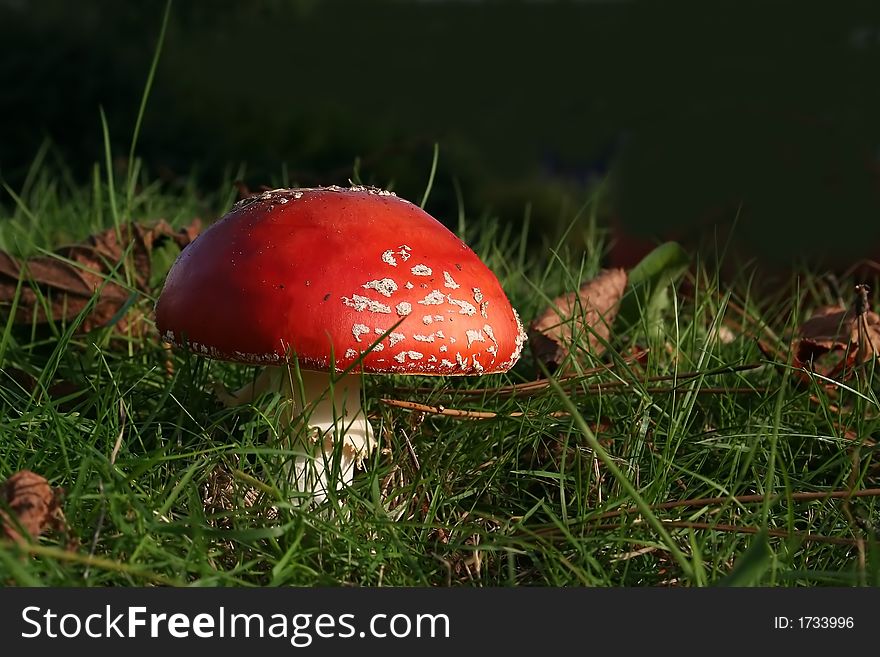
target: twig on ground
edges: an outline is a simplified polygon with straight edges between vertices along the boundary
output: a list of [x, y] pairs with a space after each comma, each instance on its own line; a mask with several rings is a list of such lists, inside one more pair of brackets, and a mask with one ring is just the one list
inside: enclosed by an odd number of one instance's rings
[[[592, 384], [586, 387], [586, 392], [603, 392], [607, 390], [619, 388], [629, 388], [639, 384], [669, 381], [678, 381], [683, 382], [695, 378], [747, 371], [763, 367], [763, 363], [754, 362], [741, 365], [731, 365], [705, 371], [696, 371], [684, 372], [673, 375], [662, 375], [647, 377], [639, 381], [620, 380], [608, 382]], [[494, 388], [470, 389], [457, 390], [453, 389], [435, 390], [431, 388], [400, 388], [395, 390], [401, 392], [427, 394], [455, 394], [465, 396], [480, 396], [484, 395], [497, 396], [507, 395], [528, 396], [538, 393], [549, 387], [549, 380], [544, 379], [533, 381]], [[609, 368], [595, 368], [584, 374], [557, 379], [558, 383], [567, 385], [582, 383], [585, 379], [610, 370]]]

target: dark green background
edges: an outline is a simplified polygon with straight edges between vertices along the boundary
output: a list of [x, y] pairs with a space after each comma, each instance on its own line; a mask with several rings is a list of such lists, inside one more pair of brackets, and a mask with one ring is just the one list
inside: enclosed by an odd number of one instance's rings
[[[246, 2], [177, 0], [138, 149], [151, 172], [172, 184], [196, 168], [204, 185], [220, 181], [225, 168], [247, 162], [247, 183], [345, 183], [356, 157], [362, 158], [362, 177], [380, 185], [393, 181], [400, 194], [419, 198], [427, 178], [434, 141], [441, 145], [441, 171], [431, 211], [451, 222], [456, 212], [451, 176], [459, 178], [469, 210], [491, 209], [510, 222], [520, 222], [525, 202], [532, 200], [537, 224], [566, 221], [597, 180], [609, 174], [610, 192], [602, 214], [633, 233], [697, 239], [741, 215], [735, 233], [744, 253], [773, 260], [820, 255], [841, 262], [880, 251], [880, 2], [650, 2], [282, 1]], [[157, 1], [0, 0], [0, 175], [15, 186], [47, 134], [75, 176], [88, 176], [90, 163], [103, 157], [98, 105], [107, 110], [115, 154], [125, 154], [165, 4]]]

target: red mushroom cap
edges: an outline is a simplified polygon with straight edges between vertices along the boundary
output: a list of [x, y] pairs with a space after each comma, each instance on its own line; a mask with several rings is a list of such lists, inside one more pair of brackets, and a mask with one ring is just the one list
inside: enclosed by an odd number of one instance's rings
[[278, 364], [296, 357], [304, 369], [341, 371], [356, 363], [353, 371], [448, 375], [476, 374], [507, 371], [519, 358], [526, 333], [495, 276], [461, 240], [423, 210], [387, 191], [364, 187], [334, 187], [273, 190], [240, 202], [185, 249], [170, 270], [156, 308], [157, 326], [165, 340], [214, 358], [258, 364]]

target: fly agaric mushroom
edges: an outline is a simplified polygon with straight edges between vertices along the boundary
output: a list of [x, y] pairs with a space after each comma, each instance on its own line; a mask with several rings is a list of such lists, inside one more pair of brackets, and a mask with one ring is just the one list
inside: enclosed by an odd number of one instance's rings
[[[245, 403], [265, 391], [276, 390], [292, 399], [287, 421], [298, 428], [301, 454], [293, 463], [294, 486], [321, 501], [332, 481], [337, 489], [351, 482], [354, 469], [376, 444], [362, 408], [360, 372], [449, 376], [505, 372], [517, 362], [526, 337], [518, 317], [493, 273], [463, 242], [425, 211], [387, 191], [364, 186], [277, 189], [243, 200], [180, 253], [169, 273], [156, 308], [156, 324], [165, 341], [211, 358], [267, 366], [251, 385], [225, 396], [228, 403]], [[290, 365], [296, 363], [303, 383], [294, 383]], [[330, 473], [337, 457], [338, 475]]]

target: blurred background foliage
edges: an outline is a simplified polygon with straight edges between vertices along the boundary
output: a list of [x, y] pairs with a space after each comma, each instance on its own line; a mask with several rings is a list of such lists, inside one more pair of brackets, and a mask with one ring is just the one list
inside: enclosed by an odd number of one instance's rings
[[[574, 1], [354, 0], [176, 0], [138, 150], [150, 173], [174, 187], [194, 176], [207, 188], [240, 170], [249, 186], [346, 183], [357, 167], [363, 182], [392, 186], [405, 197], [421, 198], [436, 142], [442, 151], [430, 211], [453, 226], [458, 212], [454, 178], [469, 212], [491, 212], [516, 225], [528, 211], [536, 231], [566, 224], [600, 183], [604, 187], [598, 214], [621, 235], [616, 259], [629, 261], [655, 237], [710, 241], [734, 224], [738, 250], [774, 264], [804, 257], [844, 265], [859, 257], [880, 257], [880, 2], [872, 0], [836, 3], [742, 1], [696, 2]], [[99, 106], [107, 112], [114, 154], [126, 154], [165, 5], [161, 0], [0, 0], [0, 177], [15, 189], [45, 139], [73, 178], [85, 180], [103, 151]]]

